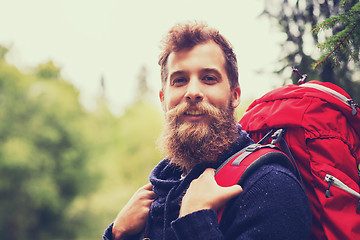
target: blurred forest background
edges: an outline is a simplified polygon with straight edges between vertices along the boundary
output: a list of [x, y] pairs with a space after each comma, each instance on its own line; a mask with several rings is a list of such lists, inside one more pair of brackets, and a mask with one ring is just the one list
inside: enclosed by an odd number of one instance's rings
[[[18, 240], [23, 239], [100, 239], [105, 229], [111, 222], [136, 189], [146, 183], [151, 169], [163, 158], [154, 144], [162, 129], [162, 113], [160, 108], [147, 101], [149, 95], [146, 80], [146, 67], [141, 68], [138, 78], [133, 80], [138, 82], [137, 96], [120, 117], [109, 110], [104, 94], [99, 96], [96, 108], [92, 110], [84, 109], [79, 100], [79, 90], [61, 75], [61, 69], [51, 61], [40, 64], [30, 71], [17, 68], [6, 61], [7, 48], [0, 45], [0, 235], [0, 239]], [[288, 38], [282, 45], [284, 50], [278, 62], [274, 64], [281, 83], [295, 82], [297, 78], [284, 74], [285, 69], [295, 65], [302, 73], [307, 73], [309, 78], [333, 82], [343, 87], [359, 102], [360, 90], [359, 57], [360, 20], [359, 1], [328, 1], [324, 0], [290, 1], [275, 1], [268, 1], [269, 5], [276, 3], [278, 7], [265, 7], [263, 16], [274, 22], [274, 28], [287, 34]], [[315, 48], [320, 43], [322, 47], [328, 42], [327, 49], [317, 56], [309, 55], [306, 49]], [[99, 84], [100, 92], [105, 92], [103, 78]], [[238, 118], [245, 111], [246, 103], [238, 112]], [[326, 41], [335, 36], [335, 44]], [[320, 33], [311, 31], [317, 27], [322, 31]]]
[[162, 128], [162, 115], [159, 108], [146, 103], [146, 98], [139, 97], [120, 117], [111, 113], [103, 99], [99, 97], [96, 110], [88, 111], [79, 103], [79, 91], [70, 83], [61, 77], [60, 70], [51, 62], [41, 64], [31, 73], [25, 73], [4, 61], [6, 49], [0, 47], [0, 140], [0, 239], [100, 239], [103, 231], [113, 220], [119, 210], [137, 188], [146, 183], [151, 170], [161, 157], [155, 146], [155, 141]]

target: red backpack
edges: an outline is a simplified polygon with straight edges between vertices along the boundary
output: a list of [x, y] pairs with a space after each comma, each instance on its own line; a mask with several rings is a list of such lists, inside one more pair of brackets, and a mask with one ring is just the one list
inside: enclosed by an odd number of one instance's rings
[[[243, 129], [248, 132], [251, 138], [255, 141], [263, 140], [259, 143], [264, 144], [269, 138], [264, 135], [270, 135], [271, 131], [277, 132], [277, 137], [273, 143], [280, 147], [296, 164], [299, 171], [311, 205], [313, 217], [312, 239], [360, 239], [360, 191], [359, 187], [360, 141], [360, 116], [357, 112], [359, 107], [344, 90], [334, 84], [315, 81], [311, 81], [300, 85], [287, 85], [269, 92], [252, 103], [240, 121]], [[225, 164], [217, 174], [217, 178], [223, 183], [230, 180], [222, 179], [221, 175], [229, 175], [230, 171], [235, 171], [232, 164]], [[253, 154], [245, 154], [253, 157], [248, 158], [249, 165], [260, 157]], [[232, 184], [236, 183], [242, 174], [243, 169], [236, 179]], [[231, 162], [235, 161], [239, 154], [232, 158]]]

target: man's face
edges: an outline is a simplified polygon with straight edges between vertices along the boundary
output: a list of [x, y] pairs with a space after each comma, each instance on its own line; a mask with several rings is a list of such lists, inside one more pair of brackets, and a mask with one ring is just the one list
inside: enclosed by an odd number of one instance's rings
[[171, 161], [173, 163], [187, 171], [196, 165], [202, 162], [212, 162], [216, 161], [218, 155], [228, 148], [237, 138], [238, 131], [233, 114], [234, 108], [238, 106], [240, 99], [240, 87], [230, 90], [230, 85], [225, 68], [225, 59], [219, 46], [210, 41], [192, 48], [174, 52], [169, 55], [167, 67], [169, 73], [166, 84], [160, 93], [160, 97], [166, 120], [165, 127], [159, 142], [160, 146]]
[[166, 112], [185, 102], [189, 103], [192, 107], [184, 114], [183, 121], [196, 122], [200, 122], [207, 121], [207, 116], [197, 109], [195, 104], [203, 102], [211, 105], [219, 109], [227, 110], [230, 103], [232, 108], [236, 108], [240, 101], [240, 87], [230, 90], [230, 85], [225, 68], [225, 59], [222, 50], [217, 44], [212, 41], [208, 42], [198, 45], [190, 49], [184, 49], [177, 52], [173, 52], [169, 55], [167, 65], [168, 75], [166, 84], [159, 94], [163, 109]]

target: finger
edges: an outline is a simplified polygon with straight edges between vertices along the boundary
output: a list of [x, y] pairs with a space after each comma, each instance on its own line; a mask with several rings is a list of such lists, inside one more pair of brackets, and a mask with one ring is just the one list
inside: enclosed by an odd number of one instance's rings
[[215, 174], [215, 169], [211, 168], [208, 168], [199, 176], [199, 180], [201, 178], [207, 178], [211, 177], [214, 178]]
[[152, 199], [152, 200], [156, 198], [158, 196], [151, 190], [147, 190], [143, 189], [139, 191], [138, 196], [139, 199]]
[[239, 194], [243, 191], [242, 187], [239, 185], [235, 185], [228, 187], [224, 188], [224, 191], [225, 189], [229, 198], [230, 198], [234, 197]]
[[149, 191], [145, 193], [144, 197], [148, 199], [152, 199], [152, 200], [156, 198], [157, 196], [153, 191]]
[[204, 172], [206, 174], [210, 174], [214, 176], [215, 176], [215, 169], [211, 168], [207, 168]]
[[144, 205], [150, 207], [151, 203], [152, 205], [153, 199], [149, 199], [144, 201]]
[[142, 189], [149, 190], [151, 190], [152, 192], [153, 186], [151, 183], [148, 183], [142, 187]]

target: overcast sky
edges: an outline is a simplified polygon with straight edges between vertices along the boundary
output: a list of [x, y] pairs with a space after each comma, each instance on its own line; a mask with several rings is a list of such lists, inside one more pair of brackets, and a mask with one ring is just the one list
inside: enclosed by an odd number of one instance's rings
[[[159, 43], [163, 35], [176, 23], [188, 20], [194, 20], [205, 21], [210, 25], [219, 29], [232, 43], [239, 59], [240, 83], [242, 90], [242, 100], [258, 97], [275, 86], [281, 85], [281, 80], [275, 80], [274, 76], [269, 73], [274, 69], [276, 60], [280, 53], [279, 42], [285, 37], [272, 26], [267, 18], [257, 18], [263, 9], [263, 0], [226, 0], [222, 1], [204, 0], [185, 0], [181, 1], [163, 0], [49, 0], [0, 0], [0, 44], [10, 47], [11, 51], [8, 55], [8, 61], [23, 70], [29, 69], [52, 59], [56, 65], [61, 68], [63, 77], [74, 84], [81, 91], [81, 100], [85, 106], [91, 108], [99, 95], [100, 77], [104, 76], [106, 87], [106, 96], [113, 111], [119, 113], [134, 100], [136, 88], [136, 78], [142, 66], [146, 66], [148, 70], [148, 82], [156, 97], [160, 86], [160, 71], [157, 61], [159, 53]], [[257, 74], [258, 71], [265, 71], [265, 74]]]

